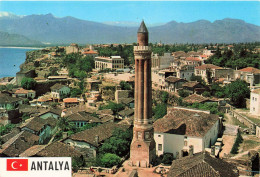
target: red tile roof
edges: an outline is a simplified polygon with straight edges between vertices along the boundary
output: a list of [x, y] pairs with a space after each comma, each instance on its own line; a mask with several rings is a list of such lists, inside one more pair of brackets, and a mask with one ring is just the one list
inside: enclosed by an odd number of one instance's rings
[[35, 92], [32, 90], [26, 90], [22, 88], [21, 88], [17, 90], [16, 90], [15, 94], [28, 94], [30, 92]]
[[200, 61], [202, 60], [196, 57], [187, 57], [186, 60], [189, 61]]
[[208, 69], [221, 69], [223, 68], [212, 64], [206, 64], [199, 66], [195, 67], [195, 69], [205, 70]]
[[253, 93], [260, 94], [260, 89], [256, 89], [251, 92]]
[[91, 50], [89, 51], [83, 52], [83, 54], [98, 54], [98, 52]]
[[80, 102], [76, 99], [78, 98], [67, 98], [63, 99], [63, 102], [66, 103], [75, 103]]
[[255, 73], [253, 74], [260, 73], [260, 70], [256, 68], [251, 67], [247, 67], [247, 68], [240, 69], [239, 71], [246, 72]]

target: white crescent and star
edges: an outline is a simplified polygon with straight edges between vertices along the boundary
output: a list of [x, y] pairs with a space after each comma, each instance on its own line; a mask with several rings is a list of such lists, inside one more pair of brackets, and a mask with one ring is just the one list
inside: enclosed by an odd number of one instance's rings
[[[18, 169], [19, 168], [15, 168], [14, 165], [15, 164], [19, 162], [15, 161], [11, 163], [11, 167], [14, 169]], [[23, 164], [18, 165], [21, 167], [22, 165]]]

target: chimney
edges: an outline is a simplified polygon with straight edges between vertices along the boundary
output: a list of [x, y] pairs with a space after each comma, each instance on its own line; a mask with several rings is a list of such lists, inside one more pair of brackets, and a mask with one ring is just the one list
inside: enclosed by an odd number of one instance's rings
[[62, 135], [63, 139], [67, 138], [68, 136], [68, 132], [62, 132]]
[[211, 156], [214, 157], [215, 157], [215, 146], [211, 146]]
[[193, 156], [194, 151], [193, 146], [194, 145], [190, 145], [189, 148], [189, 156]]
[[97, 134], [95, 137], [95, 142], [98, 143], [99, 141], [99, 136]]

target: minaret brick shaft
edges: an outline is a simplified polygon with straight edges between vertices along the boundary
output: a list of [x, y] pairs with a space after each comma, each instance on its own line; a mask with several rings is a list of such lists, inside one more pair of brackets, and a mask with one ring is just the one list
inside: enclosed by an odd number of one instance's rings
[[133, 139], [131, 144], [130, 157], [133, 165], [138, 166], [144, 167], [148, 167], [155, 156], [155, 142], [153, 136], [153, 125], [151, 120], [152, 116], [152, 102], [151, 67], [151, 51], [148, 45], [148, 31], [146, 27], [144, 22], [142, 21], [137, 34], [137, 38], [138, 46], [134, 46], [135, 64], [135, 113], [133, 133]]

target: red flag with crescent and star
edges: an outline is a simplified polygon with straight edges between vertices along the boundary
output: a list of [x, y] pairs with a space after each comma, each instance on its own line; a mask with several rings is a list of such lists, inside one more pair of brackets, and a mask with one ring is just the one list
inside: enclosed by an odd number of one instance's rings
[[7, 159], [7, 171], [28, 171], [28, 159]]

